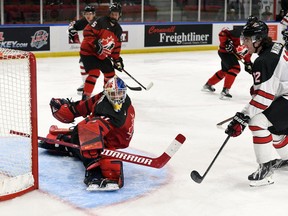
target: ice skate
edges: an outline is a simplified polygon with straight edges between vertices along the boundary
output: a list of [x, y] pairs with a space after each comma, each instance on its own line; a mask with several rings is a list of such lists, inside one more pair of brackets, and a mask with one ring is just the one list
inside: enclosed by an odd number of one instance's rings
[[263, 186], [267, 185], [272, 184], [274, 183], [273, 176], [273, 169], [271, 161], [269, 161], [269, 162], [261, 164], [260, 164], [258, 168], [255, 172], [248, 176], [248, 180], [250, 180], [250, 186], [253, 187]]
[[119, 186], [117, 182], [107, 179], [103, 178], [101, 174], [101, 171], [96, 169], [92, 169], [94, 170], [87, 170], [86, 169], [84, 182], [87, 186], [87, 191], [114, 191], [119, 189]]
[[211, 85], [210, 85], [207, 83], [203, 86], [202, 91], [209, 92], [215, 92], [215, 88]]
[[118, 190], [120, 189], [118, 184], [117, 182], [106, 179], [93, 179], [89, 184], [86, 190], [89, 191], [113, 191]]
[[220, 99], [224, 100], [229, 99], [233, 98], [231, 97], [233, 96], [229, 93], [229, 89], [225, 88], [224, 87], [220, 95]]
[[83, 84], [77, 88], [77, 93], [78, 95], [82, 95], [83, 93], [84, 88], [84, 84]]

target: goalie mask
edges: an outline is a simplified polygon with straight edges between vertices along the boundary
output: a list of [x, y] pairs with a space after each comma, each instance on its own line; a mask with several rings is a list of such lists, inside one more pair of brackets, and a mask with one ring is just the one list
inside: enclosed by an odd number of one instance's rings
[[116, 76], [115, 76], [112, 78], [105, 84], [104, 89], [104, 94], [113, 107], [114, 111], [116, 112], [120, 112], [123, 103], [125, 102], [127, 89], [126, 85], [123, 80]]

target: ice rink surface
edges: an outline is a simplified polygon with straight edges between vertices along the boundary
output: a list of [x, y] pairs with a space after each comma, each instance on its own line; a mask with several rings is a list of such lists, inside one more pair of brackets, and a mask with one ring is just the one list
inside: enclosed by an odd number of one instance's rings
[[[220, 59], [215, 51], [196, 51], [192, 52], [184, 52], [123, 55], [125, 69], [144, 85], [148, 85], [152, 81], [155, 85], [148, 91], [128, 91], [136, 111], [135, 132], [129, 148], [152, 157], [159, 156], [179, 132], [187, 138], [185, 143], [162, 170], [153, 170], [154, 175], [164, 179], [160, 185], [153, 185], [153, 179], [150, 172], [135, 165], [130, 169], [139, 170], [137, 174], [143, 178], [133, 178], [126, 182], [127, 188], [132, 184], [138, 184], [137, 187], [150, 188], [141, 194], [135, 194], [130, 198], [107, 205], [84, 206], [76, 203], [86, 199], [85, 193], [74, 202], [61, 198], [57, 192], [47, 192], [44, 179], [40, 175], [40, 189], [14, 199], [0, 203], [0, 216], [16, 216], [20, 215], [39, 216], [106, 216], [118, 215], [133, 216], [161, 215], [170, 216], [211, 216], [235, 216], [252, 215], [269, 216], [273, 215], [282, 216], [287, 216], [288, 209], [287, 202], [287, 194], [288, 170], [279, 170], [274, 173], [275, 184], [269, 186], [254, 188], [249, 187], [248, 176], [257, 169], [252, 142], [252, 136], [248, 128], [240, 137], [230, 139], [207, 176], [201, 184], [197, 184], [190, 177], [191, 170], [197, 170], [200, 174], [204, 173], [226, 138], [224, 130], [216, 127], [217, 123], [234, 115], [237, 111], [241, 111], [250, 98], [249, 89], [252, 83], [252, 78], [243, 69], [238, 76], [230, 92], [234, 97], [230, 100], [220, 100], [219, 95], [224, 82], [217, 83], [215, 93], [205, 93], [200, 90], [210, 76], [220, 68]], [[70, 127], [56, 121], [52, 116], [50, 111], [49, 102], [52, 97], [71, 98], [75, 101], [81, 99], [75, 91], [81, 83], [78, 63], [79, 57], [64, 57], [60, 58], [37, 58], [38, 80], [38, 113], [39, 135], [45, 137], [51, 124], [55, 124], [62, 127]], [[98, 193], [89, 197], [100, 202], [115, 198], [116, 195], [121, 197], [121, 190], [104, 196]], [[69, 187], [83, 187], [82, 176], [80, 182], [72, 181], [70, 185], [62, 185], [57, 180], [57, 188], [69, 191]], [[138, 86], [135, 82], [124, 73], [117, 73], [129, 86]], [[56, 168], [64, 176], [74, 171], [67, 169], [65, 164], [54, 168], [51, 172]], [[101, 91], [103, 83], [103, 74], [97, 82], [95, 93]], [[40, 173], [46, 172], [50, 173], [49, 166], [40, 166]]]

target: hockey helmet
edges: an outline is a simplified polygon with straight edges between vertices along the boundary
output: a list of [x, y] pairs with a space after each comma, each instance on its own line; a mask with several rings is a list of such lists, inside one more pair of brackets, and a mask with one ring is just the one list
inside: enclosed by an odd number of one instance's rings
[[126, 97], [127, 87], [123, 80], [118, 77], [115, 75], [114, 77], [109, 80], [108, 81], [105, 85], [104, 88], [104, 94], [107, 98], [110, 103], [111, 103], [113, 107], [115, 112], [119, 112], [121, 110], [122, 106], [122, 105], [125, 101]]
[[245, 24], [251, 24], [257, 21], [260, 21], [257, 19], [259, 18], [253, 15], [250, 15], [247, 20], [247, 23]]
[[122, 6], [118, 3], [112, 3], [109, 7], [109, 15], [112, 15], [110, 14], [113, 12], [117, 12], [119, 13], [119, 17], [116, 21], [116, 19], [111, 17], [111, 16], [108, 17], [110, 17], [110, 21], [113, 23], [115, 23], [119, 20], [122, 15]]
[[261, 40], [268, 37], [268, 33], [269, 29], [268, 26], [262, 21], [258, 20], [254, 22], [251, 22], [245, 25], [243, 29], [242, 34], [245, 37], [251, 37], [253, 42], [256, 41]]
[[95, 8], [94, 7], [90, 5], [86, 5], [84, 9], [84, 13], [87, 12], [91, 12], [95, 13]]

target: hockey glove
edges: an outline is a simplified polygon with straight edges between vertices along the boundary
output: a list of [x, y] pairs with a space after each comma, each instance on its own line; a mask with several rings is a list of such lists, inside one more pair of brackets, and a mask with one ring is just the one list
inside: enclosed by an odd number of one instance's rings
[[75, 107], [75, 103], [72, 102], [68, 99], [66, 99], [52, 98], [50, 102], [50, 106], [52, 114], [55, 118], [61, 122], [66, 123], [70, 123], [74, 122], [74, 118], [78, 116], [79, 116], [77, 111]]
[[225, 133], [233, 137], [236, 137], [240, 135], [244, 130], [248, 123], [250, 119], [250, 117], [243, 114], [244, 113], [238, 112], [237, 112], [233, 119], [229, 124], [226, 130], [225, 129]]
[[233, 52], [234, 48], [233, 41], [229, 40], [227, 40], [225, 44], [225, 50], [229, 53]]
[[248, 48], [244, 45], [240, 45], [236, 48], [236, 52], [239, 57], [244, 58], [248, 53]]
[[124, 68], [123, 60], [120, 56], [118, 59], [113, 61], [114, 65], [112, 66], [117, 70], [121, 72], [122, 72], [122, 71]]
[[68, 29], [69, 33], [69, 35], [74, 36], [78, 33], [76, 29], [72, 27], [73, 28], [70, 28]]
[[250, 74], [252, 74], [252, 69], [253, 63], [251, 62], [244, 62], [244, 67], [245, 71], [249, 73]]
[[95, 40], [94, 43], [96, 51], [99, 55], [105, 55], [106, 57], [111, 54], [111, 50], [107, 49], [106, 47], [102, 45], [101, 39], [97, 40]]
[[69, 36], [69, 42], [72, 43], [80, 43], [79, 38], [79, 36], [77, 30], [72, 27], [73, 28], [69, 28], [68, 30]]

